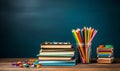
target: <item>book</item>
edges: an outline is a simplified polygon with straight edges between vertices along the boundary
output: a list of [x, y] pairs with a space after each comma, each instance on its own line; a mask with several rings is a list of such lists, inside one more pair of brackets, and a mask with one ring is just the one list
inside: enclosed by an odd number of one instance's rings
[[42, 66], [75, 66], [77, 64], [74, 62], [72, 63], [50, 63], [52, 64], [47, 63], [43, 63]]
[[76, 59], [72, 59], [74, 60], [64, 61], [55, 61], [57, 60], [51, 61], [43, 61], [39, 60], [39, 63], [43, 65], [44, 66], [75, 66], [76, 64]]
[[73, 51], [69, 51], [65, 52], [66, 51], [62, 52], [40, 52], [40, 54], [45, 55], [58, 55], [69, 54], [73, 54], [73, 56], [75, 52]]
[[50, 42], [46, 41], [41, 44], [42, 45], [58, 45], [56, 44], [63, 45], [68, 45], [72, 43], [68, 42]]
[[65, 49], [61, 48], [53, 48], [49, 49], [47, 48], [43, 48], [39, 51], [44, 52], [56, 52], [69, 51], [74, 51], [74, 49], [72, 48], [63, 48]]
[[112, 57], [114, 55], [112, 54], [98, 54], [97, 57]]
[[74, 58], [70, 57], [48, 57], [40, 56], [39, 55], [38, 60], [72, 60]]
[[72, 46], [70, 42], [45, 42], [41, 44], [40, 47], [43, 48], [72, 48]]
[[97, 52], [97, 54], [113, 54], [113, 52]]
[[112, 63], [114, 61], [108, 60], [98, 60], [98, 63], [102, 63], [100, 64], [107, 63]]
[[97, 52], [113, 52], [113, 48], [97, 48]]
[[109, 57], [111, 58], [99, 58], [97, 59], [106, 60], [110, 60], [115, 58], [113, 57]]
[[97, 59], [98, 63], [112, 63], [114, 59], [114, 57], [110, 57], [112, 58], [99, 58]]
[[72, 48], [72, 45], [68, 44], [64, 45], [60, 45], [57, 44], [53, 45], [41, 45], [41, 48]]
[[40, 54], [42, 53], [36, 55], [39, 56], [37, 57], [42, 56], [51, 57], [49, 56], [54, 57], [59, 57], [57, 56], [62, 57], [73, 57], [75, 55], [73, 54], [59, 54], [61, 55], [55, 54]]

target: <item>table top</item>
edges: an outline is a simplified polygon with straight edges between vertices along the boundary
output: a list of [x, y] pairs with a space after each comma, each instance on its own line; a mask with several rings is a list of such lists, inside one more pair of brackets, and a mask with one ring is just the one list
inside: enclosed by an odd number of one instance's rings
[[40, 68], [25, 68], [15, 67], [11, 65], [11, 62], [19, 61], [23, 61], [31, 59], [37, 59], [35, 58], [0, 58], [0, 71], [23, 71], [21, 70], [26, 71], [103, 71], [101, 70], [108, 71], [120, 71], [120, 59], [119, 58], [115, 59], [113, 64], [98, 64], [95, 62], [94, 62], [90, 64], [78, 64], [75, 66], [43, 66]]

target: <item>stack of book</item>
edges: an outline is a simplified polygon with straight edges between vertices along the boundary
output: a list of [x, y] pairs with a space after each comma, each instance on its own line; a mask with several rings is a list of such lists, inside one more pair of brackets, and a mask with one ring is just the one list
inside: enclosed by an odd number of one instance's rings
[[38, 57], [39, 63], [43, 65], [41, 66], [72, 66], [76, 65], [75, 52], [70, 42], [45, 42], [40, 45], [41, 49], [39, 54], [37, 55]]
[[98, 60], [97, 58], [98, 63], [112, 63], [114, 59], [113, 52], [114, 49], [112, 45], [107, 45], [103, 46], [105, 45], [100, 45], [97, 49], [97, 54]]

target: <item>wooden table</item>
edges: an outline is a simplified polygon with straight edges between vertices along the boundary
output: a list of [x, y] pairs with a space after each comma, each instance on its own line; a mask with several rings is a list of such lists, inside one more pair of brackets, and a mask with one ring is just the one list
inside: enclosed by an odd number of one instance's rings
[[[94, 62], [90, 64], [78, 64], [75, 66], [43, 66], [40, 68], [23, 68], [15, 67], [11, 65], [11, 62], [18, 61], [23, 61], [31, 59], [31, 58], [4, 58], [0, 58], [0, 71], [120, 71], [120, 59], [115, 59], [114, 63], [112, 64], [98, 64], [95, 62]], [[32, 59], [36, 59], [34, 58], [32, 58]]]

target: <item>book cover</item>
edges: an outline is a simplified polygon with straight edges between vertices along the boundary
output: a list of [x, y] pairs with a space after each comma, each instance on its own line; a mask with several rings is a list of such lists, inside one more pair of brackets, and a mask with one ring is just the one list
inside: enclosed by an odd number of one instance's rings
[[112, 57], [114, 55], [112, 54], [98, 54], [97, 57]]
[[75, 55], [73, 54], [59, 54], [61, 55], [57, 54], [37, 54], [38, 57], [41, 56], [51, 57], [49, 56], [53, 57], [73, 57]]
[[70, 57], [45, 57], [41, 56], [37, 58], [39, 59], [37, 60], [72, 60], [74, 58]]
[[41, 44], [40, 47], [43, 48], [72, 48], [72, 46], [70, 42], [45, 42]]
[[99, 58], [97, 59], [98, 63], [112, 63], [114, 59], [114, 57], [109, 57], [111, 58]]
[[72, 48], [72, 45], [42, 45], [39, 47], [44, 48]]
[[41, 60], [38, 62], [44, 66], [75, 66], [76, 64], [76, 59], [72, 60], [66, 61], [56, 61], [58, 60], [50, 61], [41, 61]]
[[97, 52], [97, 54], [113, 54], [113, 52]]
[[74, 49], [72, 48], [63, 48], [65, 49], [61, 48], [50, 48], [52, 49], [47, 48], [43, 48], [39, 51], [44, 52], [56, 52], [69, 51], [74, 51]]
[[97, 58], [100, 60], [111, 60], [115, 58], [113, 57], [109, 57], [111, 58]]
[[66, 51], [68, 52], [64, 51], [62, 52], [40, 52], [40, 54], [45, 55], [61, 55], [66, 54], [64, 55], [69, 54], [73, 54], [73, 56], [75, 52], [73, 51]]
[[113, 52], [114, 49], [112, 48], [97, 48], [97, 52]]

